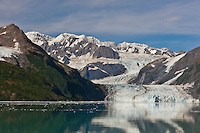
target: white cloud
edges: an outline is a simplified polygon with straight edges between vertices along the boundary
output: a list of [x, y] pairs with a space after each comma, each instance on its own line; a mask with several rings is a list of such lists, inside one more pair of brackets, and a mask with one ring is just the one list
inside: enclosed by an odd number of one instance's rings
[[117, 0], [72, 0], [62, 0], [58, 1], [54, 0], [35, 1], [31, 0], [17, 0], [19, 1], [11, 0], [6, 0], [1, 2], [0, 9], [0, 16], [4, 22], [1, 22], [3, 25], [11, 23], [15, 23], [19, 24], [22, 29], [26, 31], [31, 29], [46, 33], [60, 32], [64, 32], [95, 33], [99, 32], [106, 33], [131, 34], [158, 34], [162, 33], [169, 34], [171, 33], [176, 34], [199, 34], [200, 20], [200, 7], [199, 9], [200, 2], [195, 0], [195, 1], [180, 0], [176, 1], [172, 0], [153, 0], [154, 1], [143, 0], [139, 1], [135, 0], [123, 0], [125, 1]]

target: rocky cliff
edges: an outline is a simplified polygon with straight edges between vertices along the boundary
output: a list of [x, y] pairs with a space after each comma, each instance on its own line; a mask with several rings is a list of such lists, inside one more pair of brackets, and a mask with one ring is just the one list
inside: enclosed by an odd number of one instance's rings
[[95, 62], [97, 63], [90, 63], [87, 65], [82, 69], [80, 71], [81, 76], [87, 79], [93, 80], [94, 79], [100, 79], [110, 76], [116, 76], [124, 73], [126, 70], [125, 66], [121, 64], [112, 64], [100, 62]]

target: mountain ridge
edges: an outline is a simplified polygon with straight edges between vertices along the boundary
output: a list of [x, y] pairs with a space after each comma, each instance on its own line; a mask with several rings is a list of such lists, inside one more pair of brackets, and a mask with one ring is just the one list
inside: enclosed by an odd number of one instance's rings
[[[59, 62], [51, 57], [39, 46], [31, 42], [31, 40], [27, 38], [23, 31], [13, 24], [0, 28], [0, 53], [3, 47], [4, 51], [0, 54], [2, 62], [0, 63], [6, 65], [9, 69], [13, 68], [13, 74], [16, 73], [16, 77], [19, 77], [16, 70], [19, 69], [16, 67], [22, 68], [24, 74], [28, 72], [38, 76], [33, 76], [37, 79], [37, 77], [43, 77], [46, 81], [42, 84], [51, 84], [48, 86], [46, 86], [47, 91], [59, 97], [57, 98], [51, 97], [52, 100], [102, 100], [105, 96], [105, 90], [100, 86], [96, 85], [89, 81], [81, 77], [77, 70], [71, 68]], [[4, 83], [7, 82], [6, 77], [9, 78], [10, 82], [17, 82], [13, 77], [7, 77], [7, 74], [2, 70], [3, 75], [1, 75], [2, 82], [3, 86], [1, 86], [2, 91], [7, 91], [11, 89], [13, 85], [19, 89], [19, 87], [12, 84], [8, 86]], [[16, 96], [14, 100], [23, 100], [20, 96], [22, 92], [15, 90]], [[5, 49], [9, 49], [14, 51], [8, 56], [2, 55], [6, 53]], [[27, 97], [24, 100], [36, 100], [32, 97]], [[48, 99], [40, 99], [40, 97], [37, 97], [37, 100], [47, 100]], [[6, 62], [14, 65], [14, 66], [7, 64], [3, 63]], [[23, 79], [23, 83], [25, 83], [26, 79]], [[39, 91], [41, 90], [32, 89], [35, 91]], [[40, 89], [39, 86], [35, 88]], [[45, 91], [43, 94], [45, 95]], [[17, 50], [17, 55], [16, 53]]]
[[[159, 49], [157, 48], [150, 47], [146, 44], [132, 43], [122, 42], [124, 43], [117, 44], [114, 42], [102, 42], [96, 38], [91, 36], [79, 35], [72, 34], [68, 33], [64, 33], [59, 35], [56, 37], [51, 37], [47, 35], [39, 33], [40, 32], [27, 32], [26, 34], [29, 38], [30, 39], [38, 45], [42, 47], [49, 55], [63, 63], [68, 65], [79, 70], [80, 74], [84, 68], [88, 64], [92, 63], [103, 62], [100, 60], [104, 60], [106, 64], [121, 65], [125, 65], [119, 60], [123, 60], [124, 56], [120, 54], [126, 53], [131, 55], [135, 53], [135, 56], [144, 56], [142, 55], [158, 56], [155, 58], [159, 58], [163, 56], [166, 57], [172, 57], [178, 55], [178, 53], [176, 53], [166, 48]], [[95, 74], [100, 72], [101, 70], [101, 75], [103, 74], [104, 76], [100, 76], [101, 78], [102, 79], [108, 76], [104, 73], [111, 73], [107, 71], [102, 72], [100, 67], [98, 69], [90, 71], [88, 69], [86, 73], [91, 73], [91, 72]], [[109, 78], [111, 75], [115, 75], [113, 70], [113, 73], [109, 74]], [[134, 67], [137, 67], [141, 63], [135, 63], [138, 64]], [[82, 64], [80, 67], [77, 66], [77, 64]], [[91, 79], [89, 76], [86, 76], [86, 78]], [[109, 61], [114, 60], [111, 62]], [[95, 77], [93, 78], [92, 79], [95, 79]]]

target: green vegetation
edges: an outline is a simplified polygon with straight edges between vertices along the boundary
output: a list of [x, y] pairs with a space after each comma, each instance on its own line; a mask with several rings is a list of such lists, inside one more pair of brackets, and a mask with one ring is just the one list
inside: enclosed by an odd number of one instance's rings
[[[62, 94], [67, 86], [66, 81], [67, 80], [69, 80], [69, 78], [65, 77], [64, 76], [65, 71], [60, 67], [53, 62], [53, 58], [51, 61], [51, 63], [49, 59], [43, 59], [43, 57], [39, 55], [29, 54], [28, 53], [27, 57], [29, 61], [30, 61], [32, 65], [28, 69], [34, 72], [35, 72], [40, 75], [45, 76], [45, 78], [46, 78], [50, 81], [54, 83], [62, 92]], [[69, 98], [71, 98], [71, 95], [68, 91], [68, 94], [66, 96]], [[60, 73], [59, 71], [60, 69]]]
[[9, 63], [5, 62], [0, 62], [0, 100], [102, 100], [105, 96], [104, 92], [99, 86], [94, 84], [88, 80], [82, 78], [76, 70], [68, 67], [63, 64], [61, 64], [49, 56], [45, 54], [33, 52], [26, 55], [30, 63], [29, 67], [24, 69]]
[[26, 55], [31, 64], [31, 66], [27, 68], [27, 69], [40, 75], [45, 77], [45, 78], [56, 86], [56, 89], [54, 89], [54, 92], [65, 97], [69, 100], [103, 100], [103, 99], [105, 95], [101, 88], [88, 80], [85, 79], [81, 77], [79, 73], [74, 69], [72, 69], [65, 65], [59, 63], [52, 58], [46, 55], [39, 54], [35, 52]]
[[0, 100], [62, 100], [66, 99], [62, 96], [60, 96], [53, 92], [52, 90], [56, 88], [56, 86], [54, 85], [43, 76], [35, 73], [28, 70], [25, 70], [21, 68], [16, 66], [9, 63], [4, 62], [0, 62], [0, 69], [1, 67], [0, 74]]

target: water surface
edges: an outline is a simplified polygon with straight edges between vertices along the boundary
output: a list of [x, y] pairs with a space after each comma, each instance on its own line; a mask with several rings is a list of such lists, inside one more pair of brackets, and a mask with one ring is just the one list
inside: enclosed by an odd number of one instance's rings
[[42, 133], [64, 133], [79, 132], [87, 133], [91, 132], [104, 133], [146, 133], [180, 133], [184, 132], [189, 133], [200, 133], [200, 109], [199, 104], [173, 103], [145, 103], [123, 102], [10, 102], [0, 102], [0, 132], [14, 133]]

